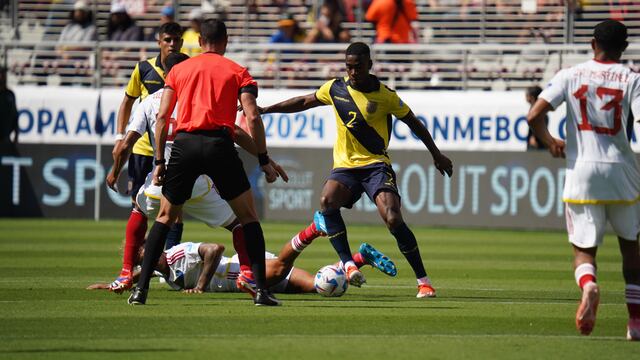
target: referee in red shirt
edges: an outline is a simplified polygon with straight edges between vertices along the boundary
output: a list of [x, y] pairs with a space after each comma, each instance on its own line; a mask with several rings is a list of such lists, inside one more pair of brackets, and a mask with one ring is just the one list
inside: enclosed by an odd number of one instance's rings
[[[145, 305], [151, 273], [162, 252], [168, 231], [181, 211], [182, 205], [190, 198], [195, 179], [203, 173], [212, 179], [222, 198], [228, 202], [243, 227], [247, 250], [256, 282], [255, 305], [280, 306], [279, 301], [268, 291], [265, 275], [265, 244], [263, 234], [257, 215], [249, 182], [233, 142], [234, 128], [238, 97], [244, 110], [251, 134], [257, 147], [260, 166], [268, 182], [274, 182], [278, 176], [267, 154], [264, 128], [256, 105], [257, 85], [246, 69], [224, 57], [228, 39], [226, 27], [222, 21], [208, 20], [201, 25], [200, 43], [203, 53], [174, 66], [166, 78], [164, 91], [158, 115], [155, 135], [156, 151], [154, 183], [163, 185], [161, 204], [157, 218], [148, 234], [141, 274], [136, 287], [128, 301], [132, 305]], [[176, 133], [169, 162], [165, 167], [164, 151], [169, 120], [178, 102]]]

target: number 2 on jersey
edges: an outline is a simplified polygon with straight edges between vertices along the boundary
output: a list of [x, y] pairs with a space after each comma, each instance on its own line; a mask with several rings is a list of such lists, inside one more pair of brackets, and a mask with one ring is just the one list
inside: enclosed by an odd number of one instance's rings
[[621, 130], [622, 124], [621, 116], [622, 110], [621, 102], [623, 98], [623, 90], [603, 87], [596, 88], [596, 95], [602, 100], [605, 96], [612, 96], [611, 100], [603, 105], [599, 110], [609, 111], [613, 109], [614, 113], [613, 114], [614, 123], [612, 128], [596, 126], [593, 126], [588, 119], [587, 110], [587, 99], [588, 85], [583, 85], [572, 95], [580, 101], [581, 123], [578, 124], [578, 129], [582, 131], [594, 131], [599, 134], [614, 136]]

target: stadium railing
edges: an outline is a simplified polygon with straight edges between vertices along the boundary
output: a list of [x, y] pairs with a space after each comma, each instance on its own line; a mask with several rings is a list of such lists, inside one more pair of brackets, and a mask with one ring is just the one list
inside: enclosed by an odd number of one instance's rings
[[[517, 45], [477, 44], [454, 45], [446, 44], [431, 44], [395, 45], [379, 44], [372, 47], [375, 74], [391, 87], [402, 89], [425, 90], [464, 90], [473, 89], [496, 90], [518, 89], [544, 82], [551, 78], [558, 70], [590, 59], [591, 47], [584, 45], [541, 44]], [[124, 87], [137, 61], [157, 55], [157, 44], [150, 42], [131, 42], [63, 43], [43, 41], [2, 41], [0, 45], [0, 63], [8, 68], [10, 85], [82, 86], [99, 87]], [[254, 44], [230, 43], [227, 56], [248, 68], [263, 88], [316, 88], [328, 79], [344, 75], [344, 44]], [[640, 47], [631, 46], [624, 56], [624, 62], [635, 70], [640, 66]]]
[[[536, 6], [527, 9], [522, 0], [480, 1], [442, 1], [416, 0], [419, 15], [414, 24], [418, 43], [529, 43], [533, 42], [554, 43], [588, 43], [594, 24], [608, 18], [622, 19], [629, 28], [632, 41], [640, 35], [640, 3], [628, 1], [592, 0], [587, 2], [555, 0], [540, 2], [527, 2]], [[303, 29], [308, 30], [313, 26], [314, 14], [322, 0], [289, 0], [284, 4], [266, 0], [227, 0], [217, 13], [206, 15], [226, 18], [231, 36], [242, 38], [245, 43], [266, 43], [277, 28], [277, 22], [283, 11], [291, 13]], [[68, 15], [73, 6], [73, 0], [9, 0], [0, 14], [1, 39], [14, 39], [17, 33], [22, 40], [57, 40], [62, 29], [68, 22]], [[349, 30], [354, 39], [372, 41], [375, 35], [374, 25], [363, 20], [364, 12], [357, 7], [348, 10], [356, 16], [343, 22], [343, 27]], [[157, 26], [161, 10], [166, 1], [139, 1], [141, 6], [137, 13], [131, 15], [139, 25], [150, 31]], [[105, 40], [111, 0], [87, 0], [95, 13], [96, 24], [101, 40]], [[189, 24], [188, 15], [190, 10], [202, 7], [203, 0], [173, 0], [177, 21], [187, 28]], [[362, 1], [347, 1], [352, 4], [362, 4]], [[435, 8], [430, 3], [439, 3]]]

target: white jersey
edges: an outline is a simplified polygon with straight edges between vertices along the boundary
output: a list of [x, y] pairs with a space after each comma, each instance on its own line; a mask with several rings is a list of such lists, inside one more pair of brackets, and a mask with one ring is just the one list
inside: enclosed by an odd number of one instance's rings
[[[170, 249], [165, 251], [167, 262], [169, 269], [169, 278], [166, 279], [169, 286], [177, 290], [195, 288], [202, 270], [203, 262], [198, 250], [201, 243], [194, 243], [186, 242], [175, 246]], [[210, 292], [239, 292], [236, 286], [235, 281], [240, 272], [240, 264], [237, 254], [230, 258], [223, 255], [205, 291]], [[265, 259], [272, 259], [276, 258], [274, 254], [266, 252]]]
[[632, 112], [636, 119], [640, 119], [640, 76], [621, 64], [610, 62], [605, 63], [592, 60], [558, 72], [540, 96], [555, 109], [564, 102], [567, 102], [566, 123], [566, 148], [567, 170], [563, 198], [565, 202], [582, 204], [631, 203], [637, 201], [640, 194], [640, 173], [636, 158], [630, 146], [630, 139], [633, 129]]
[[[159, 111], [162, 96], [164, 89], [161, 89], [146, 97], [137, 107], [127, 127], [127, 132], [133, 131], [143, 136], [146, 131], [150, 138], [150, 142], [155, 154], [155, 139], [156, 117]], [[170, 157], [172, 144], [176, 134], [175, 130], [177, 123], [175, 119], [177, 118], [176, 112], [177, 106], [169, 120], [165, 149], [165, 159], [168, 161]]]

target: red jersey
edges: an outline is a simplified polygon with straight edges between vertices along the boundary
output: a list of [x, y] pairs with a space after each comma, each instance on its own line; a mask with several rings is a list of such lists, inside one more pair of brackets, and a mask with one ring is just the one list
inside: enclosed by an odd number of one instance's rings
[[170, 87], [176, 92], [177, 98], [178, 115], [176, 131], [192, 132], [199, 130], [214, 130], [226, 127], [233, 133], [237, 110], [237, 103], [240, 90], [247, 86], [257, 86], [247, 69], [220, 55], [208, 52], [199, 55], [184, 61], [174, 66], [166, 78], [165, 85]]

